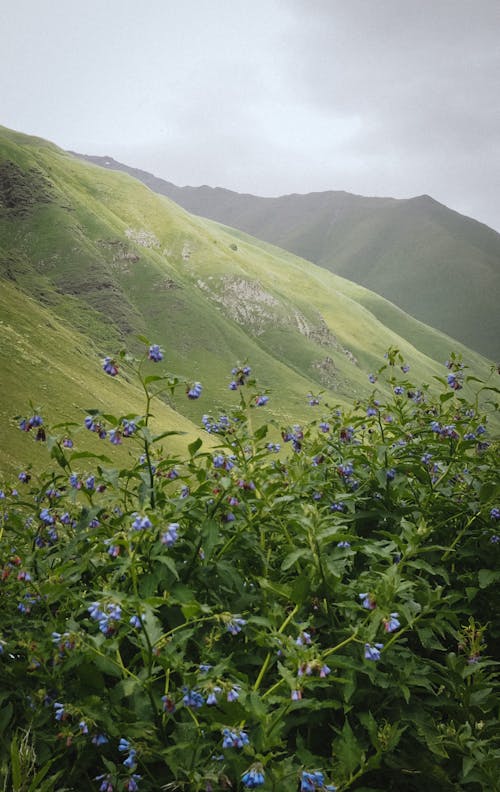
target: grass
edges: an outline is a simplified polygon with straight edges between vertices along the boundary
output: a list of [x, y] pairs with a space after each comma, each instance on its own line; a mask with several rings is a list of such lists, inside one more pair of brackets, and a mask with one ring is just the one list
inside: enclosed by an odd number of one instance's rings
[[231, 369], [237, 361], [249, 361], [263, 387], [273, 387], [268, 414], [277, 420], [302, 420], [308, 413], [306, 393], [324, 390], [329, 403], [350, 404], [353, 398], [369, 399], [368, 372], [378, 369], [389, 346], [397, 346], [413, 370], [414, 379], [428, 381], [444, 373], [443, 364], [451, 350], [459, 351], [478, 376], [489, 377], [488, 361], [435, 330], [431, 330], [369, 291], [280, 249], [213, 222], [196, 217], [126, 175], [107, 171], [81, 162], [48, 143], [0, 128], [0, 162], [14, 163], [22, 205], [33, 170], [49, 183], [50, 200], [31, 201], [18, 209], [0, 205], [0, 273], [2, 277], [2, 364], [5, 376], [0, 406], [7, 467], [26, 462], [25, 438], [7, 423], [10, 415], [22, 411], [31, 399], [54, 417], [92, 406], [96, 400], [114, 411], [129, 412], [128, 401], [139, 408], [138, 394], [127, 385], [119, 386], [102, 375], [98, 359], [125, 346], [139, 352], [138, 334], [144, 334], [166, 349], [166, 367], [183, 378], [203, 382], [203, 399], [196, 403], [177, 395], [174, 414], [165, 404], [162, 422], [178, 425], [193, 436], [204, 412], [226, 410], [235, 397], [227, 389]]

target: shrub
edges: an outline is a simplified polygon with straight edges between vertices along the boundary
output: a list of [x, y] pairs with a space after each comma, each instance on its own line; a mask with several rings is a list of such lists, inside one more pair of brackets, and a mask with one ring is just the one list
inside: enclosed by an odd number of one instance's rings
[[[233, 369], [230, 387], [239, 402], [230, 415], [204, 416], [203, 424], [217, 446], [192, 441], [184, 458], [172, 457], [164, 447], [170, 432], [153, 436], [149, 424], [152, 398], [181, 385], [175, 377], [148, 372], [163, 360], [163, 351], [147, 342], [144, 360], [105, 358], [104, 373], [119, 377], [125, 367], [141, 379], [146, 401], [144, 415], [111, 416], [91, 410], [82, 424], [47, 429], [36, 410], [19, 427], [46, 444], [60, 471], [21, 471], [18, 481], [3, 488], [1, 527], [2, 579], [0, 730], [4, 787], [20, 792], [51, 790], [245, 790], [419, 790], [497, 790], [500, 753], [498, 722], [499, 600], [500, 504], [497, 445], [489, 436], [485, 417], [460, 394], [466, 371], [454, 357], [439, 397], [413, 385], [395, 349], [375, 376], [372, 400], [348, 413], [309, 397], [313, 419], [306, 425], [283, 428], [280, 441], [273, 425], [251, 431], [251, 413], [267, 403], [246, 365]], [[136, 461], [126, 469], [106, 467], [99, 453], [78, 452], [78, 432], [93, 431], [104, 443], [129, 444]], [[383, 401], [375, 382], [386, 375], [394, 397]], [[186, 384], [187, 397], [199, 398], [201, 385]]]

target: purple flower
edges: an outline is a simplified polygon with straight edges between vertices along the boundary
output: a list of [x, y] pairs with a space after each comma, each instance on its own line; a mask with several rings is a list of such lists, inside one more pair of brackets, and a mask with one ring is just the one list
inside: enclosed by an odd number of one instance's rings
[[311, 637], [309, 633], [305, 631], [302, 631], [299, 635], [295, 641], [296, 645], [302, 646], [311, 644]]
[[344, 503], [342, 502], [335, 502], [330, 505], [330, 511], [337, 512], [344, 512], [346, 507]]
[[[129, 619], [129, 624], [133, 627], [137, 629], [141, 629], [142, 627], [142, 623], [140, 618], [138, 615], [134, 615]], [[143, 617], [144, 619], [144, 614]]]
[[162, 534], [161, 539], [161, 543], [169, 547], [173, 545], [178, 538], [179, 523], [170, 523], [166, 531]]
[[152, 524], [150, 520], [147, 516], [142, 516], [137, 513], [133, 513], [133, 517], [135, 518], [132, 523], [132, 528], [136, 531], [144, 530], [152, 527]]
[[212, 690], [208, 693], [206, 701], [206, 704], [210, 706], [217, 704], [217, 696], [221, 691], [222, 689], [218, 686], [214, 686]]
[[142, 776], [138, 774], [133, 773], [129, 779], [124, 783], [124, 789], [128, 792], [138, 792], [139, 788], [137, 782], [137, 781], [141, 780]]
[[156, 362], [160, 362], [163, 358], [163, 354], [158, 344], [154, 344], [149, 347], [148, 357], [151, 361]]
[[398, 618], [399, 614], [396, 612], [392, 612], [388, 618], [383, 619], [384, 627], [385, 632], [390, 633], [396, 631], [401, 626]]
[[249, 744], [249, 739], [247, 733], [241, 730], [239, 731], [232, 731], [226, 727], [223, 731], [223, 737], [222, 748], [235, 748], [240, 749]]
[[94, 490], [95, 486], [95, 477], [92, 475], [87, 478], [85, 482], [85, 488], [90, 491]]
[[256, 397], [255, 402], [256, 406], [262, 406], [266, 405], [269, 399], [269, 397], [265, 395], [260, 395]]
[[183, 701], [184, 705], [192, 709], [198, 709], [202, 707], [205, 702], [203, 696], [197, 691], [184, 688], [185, 695], [183, 697]]
[[375, 599], [368, 593], [361, 593], [357, 596], [362, 600], [362, 606], [366, 609], [371, 610], [375, 609], [376, 605]]
[[119, 429], [114, 429], [110, 431], [110, 439], [111, 443], [115, 445], [119, 445], [122, 444], [122, 435]]
[[262, 765], [258, 764], [254, 764], [249, 770], [242, 774], [241, 779], [244, 786], [250, 789], [256, 788], [263, 785], [265, 782], [265, 776], [263, 770]]
[[393, 390], [394, 394], [397, 395], [403, 395], [404, 391], [404, 388], [401, 386], [395, 386]]
[[339, 542], [337, 544], [338, 549], [339, 548], [348, 548], [351, 546], [350, 542], [346, 540], [343, 540]]
[[386, 470], [386, 479], [389, 481], [395, 480], [394, 479], [396, 475], [396, 470], [393, 468]]
[[118, 371], [118, 367], [115, 361], [111, 357], [107, 356], [103, 361], [102, 366], [104, 372], [113, 377], [117, 375]]
[[401, 371], [406, 374], [410, 370], [410, 366], [407, 364], [405, 364], [401, 366]]
[[231, 703], [235, 701], [239, 698], [239, 690], [241, 689], [239, 685], [233, 685], [229, 690], [227, 694], [226, 698], [229, 703]]
[[373, 661], [378, 661], [380, 658], [380, 651], [383, 647], [383, 643], [376, 643], [372, 645], [366, 642], [365, 647], [364, 655], [365, 659]]
[[370, 374], [369, 374], [368, 378], [370, 382], [370, 383], [374, 384], [377, 380], [377, 376], [372, 373]]
[[330, 424], [326, 422], [321, 422], [319, 425], [320, 430], [324, 433], [326, 433], [330, 431]]
[[226, 626], [226, 630], [233, 636], [238, 634], [246, 623], [245, 619], [239, 617], [233, 616], [227, 621]]
[[366, 408], [366, 413], [367, 417], [372, 417], [377, 415], [377, 410], [376, 408], [372, 406], [368, 406], [367, 410]]
[[106, 735], [102, 734], [95, 734], [92, 739], [92, 743], [98, 747], [105, 744], [109, 742], [109, 741]]
[[23, 471], [21, 472], [20, 472], [17, 479], [23, 483], [28, 483], [31, 477], [27, 472]]
[[199, 398], [202, 392], [202, 386], [200, 382], [195, 382], [187, 391], [187, 395], [190, 400], [195, 400]]
[[462, 385], [458, 379], [456, 374], [454, 373], [450, 373], [447, 377], [447, 382], [450, 387], [454, 390], [460, 390], [462, 387]]
[[498, 521], [499, 519], [500, 521], [500, 508], [496, 507], [493, 507], [490, 512], [490, 519]]

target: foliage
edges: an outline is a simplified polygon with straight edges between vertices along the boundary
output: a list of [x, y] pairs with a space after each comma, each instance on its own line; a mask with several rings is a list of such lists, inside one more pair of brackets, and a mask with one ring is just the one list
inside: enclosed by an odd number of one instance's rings
[[[283, 792], [300, 790], [417, 791], [428, 788], [477, 791], [498, 789], [498, 664], [500, 648], [498, 568], [500, 504], [497, 445], [489, 436], [484, 416], [460, 395], [467, 374], [458, 358], [451, 356], [439, 398], [413, 385], [398, 350], [390, 349], [383, 367], [370, 378], [374, 388], [371, 401], [348, 412], [322, 403], [321, 395], [308, 394], [313, 418], [307, 425], [279, 429], [271, 424], [252, 429], [255, 410], [263, 413], [268, 398], [245, 363], [235, 366], [229, 386], [237, 403], [229, 415], [203, 417], [204, 429], [217, 446], [195, 439], [183, 459], [168, 453], [168, 432], [153, 433], [150, 419], [154, 397], [180, 388], [173, 376], [149, 372], [162, 367], [162, 349], [143, 338], [147, 353], [139, 362], [124, 353], [104, 361], [103, 370], [112, 377], [137, 377], [146, 397], [144, 413], [118, 416], [90, 410], [82, 426], [71, 424], [47, 429], [36, 409], [19, 427], [45, 444], [61, 472], [20, 471], [18, 483], [5, 485], [1, 493], [2, 613], [1, 619], [0, 778], [4, 788], [22, 792], [61, 790], [239, 790], [258, 787]], [[137, 448], [137, 462], [129, 467], [109, 467], [100, 453], [79, 450], [79, 436], [89, 431], [106, 439], [108, 457], [116, 444]], [[386, 378], [394, 397], [380, 402], [377, 379]], [[187, 398], [200, 397], [200, 383], [187, 383]]]

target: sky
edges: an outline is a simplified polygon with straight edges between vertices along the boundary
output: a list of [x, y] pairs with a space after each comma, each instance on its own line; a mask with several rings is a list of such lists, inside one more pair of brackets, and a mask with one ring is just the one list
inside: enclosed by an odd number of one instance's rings
[[210, 185], [267, 196], [340, 189], [359, 194], [403, 198], [425, 194], [500, 231], [500, 0], [130, 0], [4, 0], [0, 26], [0, 125], [49, 139], [61, 147], [87, 154], [108, 155], [180, 185]]

